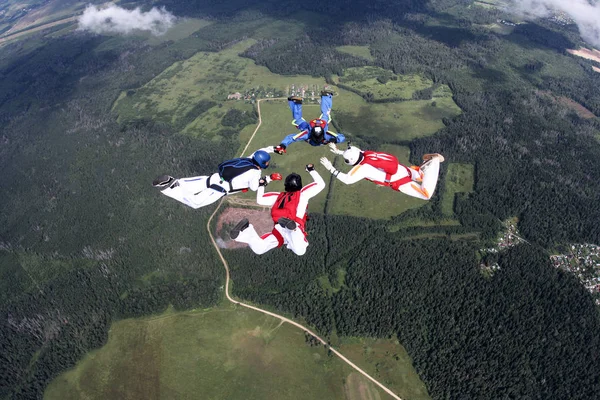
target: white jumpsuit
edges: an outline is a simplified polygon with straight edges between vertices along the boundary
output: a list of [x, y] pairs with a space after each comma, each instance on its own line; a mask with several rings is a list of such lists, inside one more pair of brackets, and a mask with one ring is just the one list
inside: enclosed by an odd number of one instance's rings
[[[248, 228], [244, 229], [235, 240], [243, 243], [247, 243], [256, 254], [264, 254], [270, 250], [285, 244], [288, 249], [300, 256], [305, 254], [309, 243], [306, 238], [304, 227], [298, 225], [295, 230], [290, 230], [282, 227], [276, 223], [273, 230], [279, 232], [280, 238], [272, 232], [259, 237], [251, 223]], [[315, 196], [325, 188], [325, 182], [316, 170], [309, 172], [315, 181], [301, 188], [300, 197], [296, 213], [297, 219], [303, 219], [307, 210], [309, 199]], [[273, 206], [279, 194], [278, 192], [272, 192], [264, 193], [264, 187], [260, 187], [257, 192], [257, 204], [268, 206]]]
[[[391, 182], [397, 181], [410, 175], [411, 174], [412, 181], [399, 186], [398, 190], [408, 195], [425, 200], [429, 200], [435, 191], [438, 179], [440, 165], [440, 161], [436, 156], [421, 165], [419, 171], [405, 167], [404, 165], [400, 164], [397, 173], [391, 176], [389, 180]], [[341, 181], [346, 184], [352, 184], [364, 179], [380, 182], [384, 182], [386, 177], [385, 172], [368, 164], [358, 164], [351, 169], [348, 173], [334, 172], [334, 175]]]
[[[181, 202], [195, 209], [209, 205], [214, 203], [227, 194], [233, 194], [243, 189], [248, 189], [253, 191], [257, 191], [262, 170], [258, 168], [254, 169], [245, 172], [235, 177], [229, 182], [222, 181], [218, 173], [215, 173], [209, 176], [200, 176], [177, 179], [171, 186], [164, 189], [160, 192], [165, 195]], [[224, 191], [216, 190], [208, 187], [214, 184], [224, 189]], [[273, 154], [273, 146], [261, 149], [259, 149]], [[210, 177], [210, 185], [207, 184]], [[251, 158], [254, 153], [248, 157]], [[233, 189], [233, 193], [229, 193]]]

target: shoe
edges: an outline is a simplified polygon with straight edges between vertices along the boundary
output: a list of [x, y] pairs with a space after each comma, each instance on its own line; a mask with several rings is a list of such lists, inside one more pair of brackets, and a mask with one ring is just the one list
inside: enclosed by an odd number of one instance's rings
[[432, 154], [427, 154], [423, 155], [423, 161], [428, 161], [435, 158], [439, 159], [440, 163], [444, 162], [445, 159], [441, 154], [437, 153], [430, 153]]
[[284, 217], [280, 217], [277, 222], [280, 226], [289, 230], [295, 230], [297, 226], [296, 222], [290, 219]]
[[424, 174], [420, 167], [418, 166], [410, 166], [410, 170], [411, 169], [415, 171], [419, 174], [419, 177], [414, 179], [415, 182], [421, 183], [423, 179]]
[[303, 99], [301, 97], [297, 96], [290, 96], [289, 98], [288, 96], [288, 101], [292, 101], [296, 104], [302, 104]]
[[170, 186], [175, 180], [175, 178], [169, 175], [164, 175], [157, 177], [152, 183], [153, 186], [159, 188], [165, 188]]
[[328, 89], [325, 89], [321, 91], [321, 96], [333, 96], [334, 92], [332, 90]]
[[241, 231], [242, 231], [249, 227], [249, 223], [248, 219], [244, 218], [236, 224], [234, 228], [230, 231], [230, 237], [235, 240], [239, 235]]

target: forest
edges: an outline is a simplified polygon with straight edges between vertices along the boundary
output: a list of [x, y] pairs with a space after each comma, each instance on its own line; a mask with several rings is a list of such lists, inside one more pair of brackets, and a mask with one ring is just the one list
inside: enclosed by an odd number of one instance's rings
[[[161, 312], [171, 305], [180, 310], [215, 305], [222, 297], [223, 271], [204, 229], [213, 207], [196, 211], [165, 202], [149, 184], [156, 175], [188, 176], [211, 170], [240, 146], [237, 132], [257, 118], [232, 109], [221, 122], [227, 138], [217, 147], [209, 141], [177, 134], [183, 125], [213, 107], [209, 102], [196, 104], [185, 120], [170, 124], [145, 120], [120, 125], [110, 108], [121, 92], [136, 90], [176, 61], [188, 58], [199, 51], [217, 51], [250, 36], [258, 41], [243, 55], [281, 75], [305, 74], [329, 78], [353, 66], [374, 65], [398, 74], [419, 73], [450, 87], [462, 112], [434, 136], [393, 144], [409, 145], [416, 164], [420, 154], [439, 151], [449, 160], [475, 164], [475, 191], [455, 197], [454, 212], [461, 226], [387, 229], [410, 219], [440, 220], [443, 180], [430, 204], [385, 221], [311, 213], [308, 225], [309, 253], [300, 259], [280, 250], [259, 258], [247, 250], [225, 252], [232, 269], [235, 296], [305, 319], [322, 334], [400, 338], [433, 399], [486, 398], [600, 398], [599, 315], [591, 297], [575, 278], [550, 266], [548, 250], [556, 245], [577, 242], [600, 243], [600, 151], [598, 118], [586, 119], [544, 93], [568, 97], [600, 116], [600, 75], [591, 71], [591, 62], [568, 55], [565, 50], [582, 44], [575, 26], [562, 27], [543, 20], [525, 24], [503, 36], [480, 27], [503, 16], [502, 11], [468, 8], [468, 0], [352, 2], [289, 2], [243, 1], [158, 2], [175, 14], [206, 18], [215, 22], [183, 40], [151, 46], [139, 39], [125, 40], [76, 32], [53, 38], [38, 36], [0, 48], [0, 166], [5, 178], [0, 185], [0, 299], [0, 398], [40, 399], [47, 382], [78, 361], [88, 351], [104, 345], [111, 321]], [[496, 237], [504, 219], [517, 216], [525, 243], [497, 256], [500, 270], [488, 279], [479, 271], [478, 250]], [[299, 36], [268, 37], [260, 31], [260, 18], [300, 19], [311, 27]], [[384, 141], [364, 136], [335, 119], [336, 129], [349, 132], [360, 147], [377, 149]], [[341, 45], [370, 46], [372, 62], [334, 50]], [[548, 74], [551, 60], [569, 61], [570, 75]], [[321, 276], [335, 283], [340, 270], [345, 272], [343, 284], [330, 293], [318, 283]], [[540, 57], [505, 57], [517, 47], [527, 47]], [[479, 240], [450, 240], [455, 233], [477, 233]], [[413, 239], [434, 231], [448, 237]], [[324, 14], [336, 22], [322, 22]], [[427, 99], [428, 89], [417, 95]]]

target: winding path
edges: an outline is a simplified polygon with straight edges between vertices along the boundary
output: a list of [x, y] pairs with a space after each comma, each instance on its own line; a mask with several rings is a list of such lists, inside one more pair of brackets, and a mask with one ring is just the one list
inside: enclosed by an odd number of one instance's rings
[[[213, 245], [219, 256], [222, 262], [226, 272], [226, 276], [225, 293], [228, 300], [234, 304], [266, 314], [279, 319], [283, 322], [287, 322], [308, 333], [313, 336], [326, 346], [328, 345], [326, 341], [308, 328], [290, 319], [283, 316], [236, 300], [231, 296], [229, 291], [230, 277], [229, 267], [218, 246], [211, 231], [210, 226], [212, 220], [220, 208], [224, 199], [222, 199], [218, 204], [215, 210], [211, 215], [207, 223], [206, 227]], [[334, 348], [329, 345], [329, 350], [336, 355], [353, 368], [391, 396], [397, 400], [403, 400], [381, 383], [375, 379], [344, 356]], [[252, 140], [256, 134], [262, 123], [260, 107], [260, 102], [265, 99], [257, 100], [257, 109], [259, 121], [257, 126], [241, 154], [243, 155], [247, 150]], [[276, 100], [281, 98], [276, 98], [268, 100]]]

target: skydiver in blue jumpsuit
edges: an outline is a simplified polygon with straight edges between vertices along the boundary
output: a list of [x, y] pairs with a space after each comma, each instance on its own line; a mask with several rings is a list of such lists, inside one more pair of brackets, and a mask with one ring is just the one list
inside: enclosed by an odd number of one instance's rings
[[275, 146], [275, 152], [282, 154], [286, 152], [286, 148], [292, 143], [302, 141], [306, 142], [313, 146], [319, 146], [330, 143], [343, 143], [346, 139], [342, 133], [335, 133], [328, 130], [330, 120], [331, 122], [332, 96], [333, 92], [329, 90], [323, 90], [321, 93], [321, 117], [307, 122], [302, 115], [302, 98], [297, 96], [292, 96], [288, 98], [288, 103], [291, 110], [293, 119], [292, 123], [296, 126], [300, 133], [287, 135], [278, 146]]

